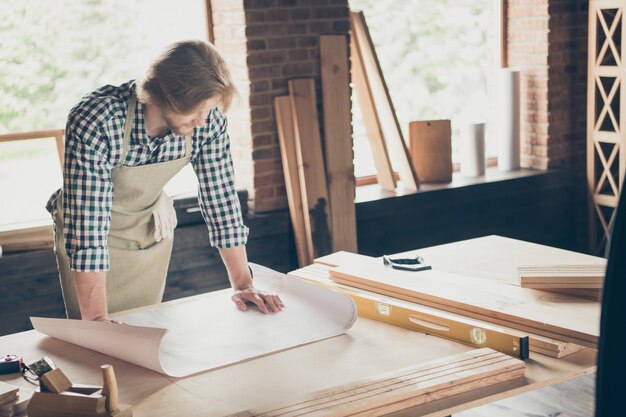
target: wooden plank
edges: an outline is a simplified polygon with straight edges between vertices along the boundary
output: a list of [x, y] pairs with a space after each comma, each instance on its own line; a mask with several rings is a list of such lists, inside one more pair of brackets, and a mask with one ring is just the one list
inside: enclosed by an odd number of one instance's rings
[[324, 255], [332, 252], [331, 233], [328, 215], [328, 196], [318, 117], [314, 79], [296, 79], [288, 81], [296, 142], [296, 149], [300, 182], [302, 193], [303, 210], [307, 237], [307, 244], [312, 247], [314, 256]]
[[520, 286], [524, 288], [549, 289], [601, 289], [603, 284], [606, 270], [606, 265], [590, 264], [592, 265], [523, 265], [518, 267], [518, 272], [520, 280]]
[[374, 100], [385, 140], [396, 160], [400, 177], [404, 187], [410, 190], [419, 190], [419, 181], [411, 162], [409, 154], [393, 105], [375, 50], [363, 13], [352, 11], [350, 15], [353, 36], [358, 40], [357, 45], [363, 59], [365, 73], [369, 81], [370, 90]]
[[424, 183], [451, 182], [453, 169], [452, 164], [451, 131], [451, 125], [450, 120], [430, 120], [428, 121], [414, 121], [409, 123], [409, 147], [412, 161], [419, 179]]
[[[584, 331], [583, 339], [590, 337], [595, 343], [597, 333], [600, 316], [600, 303], [563, 294], [520, 288], [517, 267], [521, 265], [539, 265], [552, 263], [565, 264], [606, 264], [604, 259], [579, 253], [498, 236], [487, 236], [478, 238], [397, 254], [395, 256], [410, 256], [421, 255], [433, 267], [433, 271], [420, 272], [420, 280], [405, 276], [401, 278], [413, 284], [423, 284], [434, 288], [447, 287], [444, 300], [453, 294], [458, 301], [471, 299], [476, 292], [473, 302], [480, 302], [488, 310], [501, 310], [487, 317], [448, 303], [438, 304], [431, 299], [429, 306], [509, 327], [559, 340], [588, 346], [591, 342], [578, 339], [575, 334], [559, 334], [548, 331], [553, 326], [567, 327], [574, 326]], [[372, 271], [384, 270], [382, 276], [400, 272], [384, 268], [379, 262], [373, 266], [366, 264], [360, 256], [353, 261]], [[531, 324], [518, 318], [531, 314], [537, 322]], [[407, 296], [400, 293], [388, 294], [394, 297], [407, 300]], [[369, 291], [382, 292], [373, 287]], [[512, 316], [513, 320], [506, 319], [506, 315]], [[542, 324], [547, 317], [550, 323]], [[349, 281], [343, 284], [354, 286]]]
[[357, 252], [356, 214], [354, 201], [355, 195], [355, 181], [354, 177], [351, 105], [349, 71], [348, 39], [343, 35], [322, 35], [320, 39], [320, 49], [324, 128], [324, 142], [326, 174], [330, 207], [330, 227], [332, 231], [332, 251], [343, 250]]
[[518, 331], [498, 326], [409, 302], [348, 286], [337, 284], [330, 280], [328, 273], [331, 267], [321, 264], [315, 264], [290, 272], [290, 275], [343, 292], [350, 296], [356, 304], [360, 316], [405, 328], [433, 335], [463, 343], [477, 348], [488, 347], [506, 354], [522, 359], [528, 358], [528, 351], [529, 345], [528, 336]]
[[338, 283], [349, 285], [429, 306], [529, 332], [579, 344], [589, 347], [596, 347], [599, 335], [599, 303], [562, 296], [561, 302], [555, 294], [552, 303], [540, 296], [538, 291], [500, 284], [473, 277], [471, 282], [454, 274], [436, 270], [418, 272], [420, 279], [416, 279], [415, 273], [392, 270], [381, 265], [353, 265], [346, 267], [339, 267], [330, 271], [331, 279]]
[[274, 97], [274, 106], [284, 175], [291, 220], [294, 232], [297, 257], [299, 266], [303, 266], [311, 263], [313, 258], [313, 247], [308, 245], [305, 224], [305, 219], [303, 211], [302, 192], [298, 170], [297, 157], [291, 103], [289, 96]]
[[381, 415], [437, 400], [445, 399], [450, 396], [514, 379], [523, 377], [525, 372], [524, 363], [501, 353], [488, 349], [477, 349], [386, 374], [377, 377], [315, 393], [296, 403], [286, 403], [263, 410], [251, 410], [237, 415], [252, 415], [272, 417], [319, 416], [366, 416]]
[[2, 404], [16, 400], [18, 395], [19, 388], [1, 381], [0, 382], [0, 404]]
[[352, 30], [350, 40], [351, 68], [351, 76], [356, 94], [370, 148], [376, 169], [376, 176], [378, 183], [383, 190], [394, 191], [397, 185], [395, 176], [383, 134], [381, 124], [372, 91], [365, 70], [365, 66], [359, 45], [359, 41]]
[[[580, 345], [530, 333], [472, 318], [438, 309], [401, 300], [396, 297], [383, 296], [373, 291], [368, 291], [354, 287], [335, 283], [329, 277], [330, 268], [348, 264], [352, 261], [363, 263], [373, 262], [374, 258], [342, 251], [315, 259], [315, 264], [290, 272], [291, 275], [334, 288], [344, 292], [351, 296], [357, 305], [359, 315], [386, 323], [424, 332], [451, 339], [477, 347], [488, 347], [515, 356], [520, 354], [519, 348], [521, 337], [529, 337], [529, 351], [557, 358], [561, 358], [583, 349]], [[449, 330], [428, 330], [418, 324], [411, 322], [409, 316], [412, 311], [428, 316], [430, 321], [444, 324]], [[487, 336], [487, 341], [481, 341], [482, 345], [468, 331], [464, 334], [449, 331], [454, 328], [459, 329], [467, 328], [466, 326], [483, 330]]]
[[540, 290], [542, 291], [549, 292], [571, 296], [585, 299], [593, 301], [601, 301], [602, 289], [573, 288], [544, 288]]

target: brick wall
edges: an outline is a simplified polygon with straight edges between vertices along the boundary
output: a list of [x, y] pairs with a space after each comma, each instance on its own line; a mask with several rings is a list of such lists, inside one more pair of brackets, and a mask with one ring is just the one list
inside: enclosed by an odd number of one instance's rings
[[586, 222], [586, 101], [588, 2], [577, 0], [507, 0], [507, 42], [508, 66], [522, 68], [522, 166], [540, 169], [567, 167], [576, 175], [572, 179], [575, 191], [580, 233], [578, 247], [584, 249]]
[[509, 0], [507, 6], [507, 42], [508, 66], [522, 68], [522, 162], [524, 166], [542, 169], [553, 168], [581, 162], [580, 155], [584, 153], [586, 105], [587, 41], [587, 2], [576, 0]]
[[322, 34], [345, 33], [349, 32], [349, 10], [347, 0], [211, 0], [216, 45], [228, 60], [240, 92], [240, 100], [229, 114], [229, 125], [232, 138], [232, 149], [236, 164], [237, 186], [248, 190], [251, 199], [249, 207], [258, 213], [287, 207], [287, 202], [273, 108], [273, 97], [287, 94], [287, 79], [310, 77], [317, 79], [318, 99], [320, 94], [318, 37]]

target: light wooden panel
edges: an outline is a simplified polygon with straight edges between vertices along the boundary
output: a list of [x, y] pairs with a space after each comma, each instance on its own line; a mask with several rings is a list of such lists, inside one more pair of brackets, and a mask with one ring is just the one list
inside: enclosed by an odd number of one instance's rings
[[600, 306], [597, 302], [565, 295], [522, 288], [518, 286], [517, 266], [543, 263], [545, 258], [560, 264], [594, 264], [602, 262], [601, 258], [495, 236], [489, 236], [410, 252], [397, 256], [414, 256], [418, 253], [433, 266], [433, 270], [414, 273], [394, 270], [384, 267], [381, 261], [365, 262], [361, 255], [349, 263], [344, 259], [341, 267], [330, 271], [331, 279], [335, 282], [394, 297], [540, 335], [595, 348], [599, 334]]
[[376, 108], [385, 141], [395, 157], [400, 178], [404, 187], [411, 190], [418, 190], [419, 182], [412, 165], [408, 151], [383, 75], [365, 20], [363, 12], [350, 12], [352, 33], [357, 40], [357, 45], [362, 57], [365, 73], [369, 81], [369, 86]]
[[606, 269], [606, 265], [534, 265], [532, 266], [520, 266], [518, 269], [520, 280], [520, 286], [524, 288], [549, 289], [601, 289], [603, 284]]
[[293, 117], [299, 175], [302, 192], [303, 211], [305, 220], [305, 228], [307, 236], [307, 243], [312, 249], [315, 257], [332, 252], [331, 235], [329, 220], [328, 195], [318, 117], [314, 79], [295, 79], [288, 82]]
[[624, 30], [623, 25], [624, 1], [591, 0], [589, 7], [587, 131], [587, 172], [589, 203], [589, 248], [593, 253], [600, 254], [604, 252], [610, 233], [619, 194], [626, 171], [626, 153], [623, 148], [626, 144], [626, 136], [623, 132], [626, 114], [624, 103], [625, 94], [623, 84], [625, 67], [623, 61]]
[[414, 121], [409, 124], [409, 147], [414, 167], [421, 182], [426, 183], [451, 182], [453, 169], [452, 164], [451, 133], [451, 125], [450, 120], [430, 120], [428, 121]]
[[[529, 291], [518, 287], [508, 288], [500, 285], [486, 284], [475, 278], [471, 285], [458, 279], [453, 275], [434, 271], [419, 271], [419, 279], [413, 274], [370, 266], [366, 269], [360, 266], [339, 267], [331, 272], [331, 279], [338, 283], [352, 286], [452, 312], [553, 338], [559, 340], [568, 341], [590, 347], [596, 347], [599, 335], [599, 305], [590, 305], [591, 301], [582, 300], [564, 296], [560, 297], [563, 301], [549, 305], [541, 297], [531, 293], [523, 293], [516, 290]], [[559, 300], [558, 295], [552, 295], [550, 299]]]
[[312, 248], [307, 242], [304, 213], [303, 214], [302, 193], [298, 171], [296, 145], [295, 140], [291, 102], [289, 96], [283, 96], [274, 98], [274, 105], [284, 176], [291, 219], [294, 232], [296, 251], [299, 265], [304, 266], [311, 263], [314, 258]]
[[320, 49], [324, 128], [324, 143], [327, 185], [329, 194], [333, 251], [342, 250], [357, 252], [356, 216], [354, 200], [355, 196], [355, 187], [353, 157], [353, 147], [351, 123], [351, 103], [349, 81], [349, 68], [348, 41], [345, 35], [325, 35], [320, 37]]
[[[499, 325], [430, 307], [363, 290], [350, 286], [338, 284], [332, 281], [329, 276], [330, 269], [357, 260], [362, 263], [375, 262], [375, 258], [340, 251], [314, 260], [315, 264], [290, 272], [291, 275], [339, 290], [351, 296], [357, 305], [359, 315], [375, 320], [446, 338], [448, 338], [477, 347], [488, 347], [513, 356], [519, 356], [520, 337], [529, 336], [529, 350], [559, 359], [584, 348], [582, 346], [520, 331]], [[416, 313], [431, 322], [444, 325], [447, 329], [428, 328], [428, 324], [411, 321]], [[482, 329], [487, 340], [480, 340], [471, 329]]]
[[359, 41], [352, 30], [350, 40], [351, 68], [352, 80], [361, 112], [365, 129], [376, 170], [376, 178], [382, 189], [391, 191], [395, 189], [397, 185], [388, 150], [384, 138], [381, 124], [370, 84], [365, 71], [365, 66], [360, 49]]
[[384, 415], [411, 407], [443, 399], [455, 395], [523, 377], [525, 372], [524, 362], [486, 348], [463, 353], [413, 367], [313, 394], [295, 403], [286, 403], [263, 410], [252, 410], [236, 414], [236, 416], [294, 417], [298, 416], [325, 417], [369, 416]]

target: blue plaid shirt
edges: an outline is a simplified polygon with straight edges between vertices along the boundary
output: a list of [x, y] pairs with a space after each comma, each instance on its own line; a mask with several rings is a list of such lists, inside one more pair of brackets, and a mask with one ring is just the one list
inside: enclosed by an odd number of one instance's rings
[[[107, 242], [113, 193], [111, 178], [111, 169], [119, 164], [123, 147], [124, 126], [130, 95], [136, 84], [132, 81], [118, 86], [105, 86], [86, 96], [72, 109], [68, 117], [65, 135], [64, 194], [64, 236], [71, 269], [75, 271], [96, 272], [110, 270], [108, 247]], [[234, 185], [234, 177], [226, 117], [216, 108], [209, 113], [205, 125], [195, 128], [193, 133], [191, 162], [199, 180], [198, 199], [203, 217], [208, 227], [211, 245], [219, 248], [243, 245], [247, 242], [248, 229], [243, 223], [238, 197]], [[169, 132], [163, 137], [149, 138], [145, 130], [144, 106], [139, 102], [136, 108], [127, 159], [122, 163], [126, 166], [136, 166], [178, 159], [185, 156], [185, 138]], [[46, 204], [49, 211], [55, 206], [58, 193], [54, 193]]]

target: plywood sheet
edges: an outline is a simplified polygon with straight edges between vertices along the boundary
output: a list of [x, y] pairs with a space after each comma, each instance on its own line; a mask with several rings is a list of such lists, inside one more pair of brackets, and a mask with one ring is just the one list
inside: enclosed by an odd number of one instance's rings
[[512, 286], [507, 286], [476, 278], [469, 281], [463, 276], [434, 269], [429, 271], [411, 272], [392, 270], [381, 265], [369, 265], [365, 267], [356, 264], [337, 268], [330, 272], [333, 281], [423, 304], [487, 321], [591, 347], [596, 347], [599, 334], [599, 305], [595, 302], [552, 294], [548, 297], [535, 291]]
[[[352, 271], [343, 270], [345, 279], [339, 278], [337, 282], [428, 305], [433, 307], [559, 340], [592, 347], [596, 346], [599, 329], [600, 306], [598, 302], [565, 294], [519, 288], [517, 269], [519, 265], [556, 263], [563, 264], [605, 264], [604, 259], [583, 254], [498, 236], [486, 236], [478, 238], [406, 252], [395, 256], [412, 256], [419, 254], [433, 267], [433, 271], [423, 271], [413, 275], [384, 268], [381, 264], [363, 267], [355, 266]], [[369, 278], [357, 285], [348, 277], [353, 274]], [[417, 299], [411, 291], [433, 292]], [[364, 264], [360, 256], [354, 263]]]
[[604, 281], [606, 266], [601, 264], [581, 265], [525, 265], [517, 267], [520, 280], [520, 286], [524, 288], [549, 289], [601, 289]]

